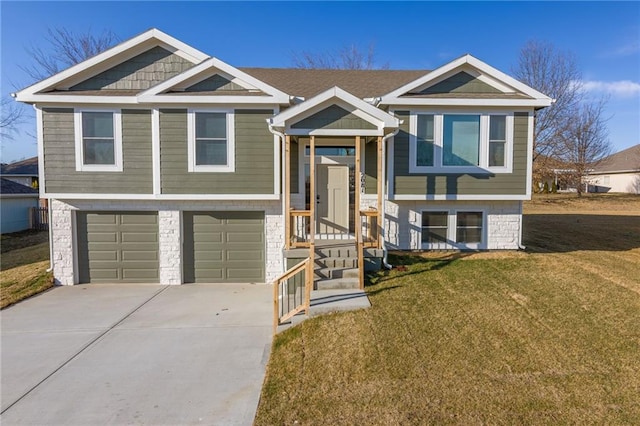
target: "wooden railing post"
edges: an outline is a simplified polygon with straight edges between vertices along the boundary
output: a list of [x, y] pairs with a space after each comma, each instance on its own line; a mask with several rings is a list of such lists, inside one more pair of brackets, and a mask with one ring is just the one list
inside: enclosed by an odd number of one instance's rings
[[378, 136], [377, 141], [377, 209], [378, 213], [376, 226], [377, 230], [377, 245], [376, 243], [377, 248], [382, 248], [382, 223], [384, 216], [383, 207], [383, 199], [384, 195], [383, 193], [384, 183], [382, 179], [383, 160], [382, 156], [383, 152], [383, 140], [382, 136]]
[[288, 249], [291, 247], [291, 223], [292, 217], [290, 211], [291, 211], [290, 200], [290, 169], [291, 157], [290, 148], [291, 140], [289, 135], [285, 135], [285, 154], [284, 175], [284, 179], [285, 215], [285, 248]]

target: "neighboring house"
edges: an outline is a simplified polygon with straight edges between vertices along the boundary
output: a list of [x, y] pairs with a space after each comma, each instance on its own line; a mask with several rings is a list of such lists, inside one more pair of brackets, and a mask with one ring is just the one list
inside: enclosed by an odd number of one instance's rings
[[[18, 101], [36, 105], [42, 196], [51, 199], [54, 275], [59, 284], [148, 281], [174, 285], [186, 282], [271, 282], [283, 273], [292, 260], [320, 240], [367, 240], [368, 256], [379, 260], [387, 249], [519, 249], [521, 242], [523, 200], [530, 199], [534, 110], [551, 105], [551, 99], [467, 54], [432, 71], [379, 70], [375, 71], [238, 68], [207, 55], [159, 31], [153, 29], [15, 94]], [[334, 251], [332, 263], [339, 264], [344, 252]]]
[[589, 192], [614, 192], [640, 194], [640, 144], [611, 155], [600, 162], [589, 172], [585, 180], [587, 181]]
[[0, 177], [13, 181], [17, 183], [37, 189], [38, 187], [38, 178], [39, 174], [38, 167], [38, 157], [33, 157], [31, 158], [8, 164], [4, 164], [0, 165]]
[[0, 234], [16, 232], [30, 229], [31, 225], [30, 218], [32, 207], [38, 207], [38, 203], [39, 195], [37, 190], [4, 178], [0, 178]]

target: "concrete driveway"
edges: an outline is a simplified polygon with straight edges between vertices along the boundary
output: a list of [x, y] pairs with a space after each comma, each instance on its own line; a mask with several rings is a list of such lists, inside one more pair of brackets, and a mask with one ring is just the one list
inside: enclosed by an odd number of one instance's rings
[[169, 286], [139, 285], [86, 285], [57, 288], [9, 308], [1, 312], [1, 424], [6, 425], [22, 424], [73, 425], [124, 424], [176, 425], [180, 424], [235, 425], [251, 424], [257, 407], [272, 337], [271, 320], [272, 316], [271, 287], [264, 285], [225, 284]]

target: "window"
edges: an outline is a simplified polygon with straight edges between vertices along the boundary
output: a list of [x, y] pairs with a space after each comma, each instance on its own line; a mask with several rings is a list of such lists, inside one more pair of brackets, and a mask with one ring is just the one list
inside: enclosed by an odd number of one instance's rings
[[490, 127], [489, 134], [489, 161], [488, 163], [489, 167], [505, 167], [505, 148], [507, 140], [506, 133], [506, 116], [492, 115], [489, 118]]
[[121, 119], [120, 110], [74, 110], [75, 132], [76, 171], [122, 171], [122, 152]]
[[231, 172], [235, 170], [234, 157], [234, 114], [228, 111], [212, 110], [196, 110], [188, 112], [188, 146], [189, 172]]
[[485, 221], [484, 212], [480, 211], [458, 211], [451, 209], [452, 210], [428, 211], [423, 211], [421, 219], [421, 241], [423, 249], [478, 249], [486, 247], [486, 243], [484, 234], [485, 230]]
[[476, 115], [444, 115], [443, 144], [443, 166], [479, 166], [480, 135], [480, 116]]
[[458, 212], [457, 215], [456, 238], [456, 243], [461, 243], [465, 244], [474, 243], [481, 243], [482, 240], [483, 216], [482, 212]]
[[411, 114], [410, 125], [409, 173], [483, 173], [508, 173], [512, 170], [513, 134], [513, 113], [478, 113], [474, 114], [454, 113], [438, 113], [419, 112]]
[[423, 212], [422, 219], [422, 235], [421, 237], [422, 243], [430, 243], [445, 242], [447, 241], [448, 219], [448, 211], [439, 211], [437, 212]]
[[434, 115], [418, 115], [417, 124], [417, 148], [416, 146], [417, 154], [417, 166], [434, 166]]

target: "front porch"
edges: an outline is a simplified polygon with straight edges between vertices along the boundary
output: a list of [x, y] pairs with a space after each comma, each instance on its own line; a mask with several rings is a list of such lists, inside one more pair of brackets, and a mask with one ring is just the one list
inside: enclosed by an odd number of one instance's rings
[[384, 141], [397, 132], [400, 120], [336, 87], [280, 114], [269, 121], [271, 131], [281, 137], [283, 149], [283, 188], [285, 227], [284, 256], [288, 271], [277, 280], [274, 290], [275, 326], [303, 311], [308, 314], [311, 306], [311, 291], [363, 290], [365, 271], [379, 269], [382, 265], [384, 238], [382, 226], [384, 206]]

